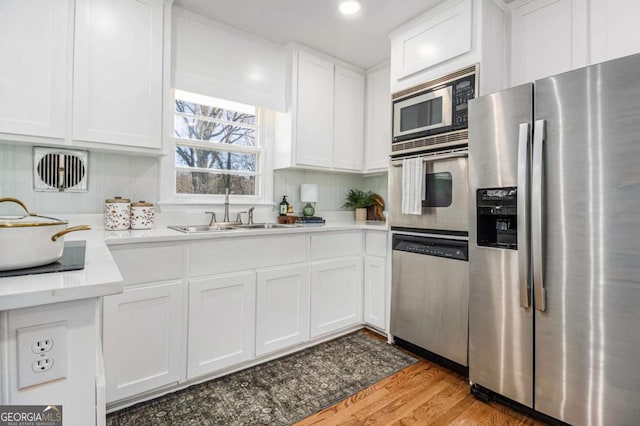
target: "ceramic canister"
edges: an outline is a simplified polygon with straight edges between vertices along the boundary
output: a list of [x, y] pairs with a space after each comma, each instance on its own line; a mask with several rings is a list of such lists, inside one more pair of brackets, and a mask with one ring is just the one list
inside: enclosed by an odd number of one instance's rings
[[107, 199], [105, 202], [105, 229], [110, 230], [124, 230], [129, 229], [130, 225], [131, 204], [129, 199], [125, 199], [121, 197], [115, 197], [112, 199]]
[[154, 208], [153, 204], [143, 201], [131, 203], [131, 218], [130, 225], [131, 229], [151, 229], [154, 225]]

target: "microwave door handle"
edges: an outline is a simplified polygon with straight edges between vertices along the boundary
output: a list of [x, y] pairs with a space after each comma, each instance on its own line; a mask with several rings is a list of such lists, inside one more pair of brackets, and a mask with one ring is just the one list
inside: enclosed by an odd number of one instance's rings
[[538, 120], [535, 122], [533, 150], [532, 185], [531, 202], [532, 206], [531, 213], [531, 231], [532, 253], [533, 276], [534, 298], [535, 309], [542, 312], [546, 310], [546, 293], [544, 285], [543, 260], [544, 253], [543, 250], [544, 243], [543, 238], [544, 234], [543, 223], [543, 207], [544, 200], [543, 187], [544, 165], [543, 161], [544, 145], [546, 138], [545, 120]]
[[529, 123], [521, 123], [519, 127], [518, 156], [517, 197], [517, 239], [520, 306], [524, 308], [530, 308], [530, 294], [531, 290], [530, 281], [530, 256], [529, 248], [530, 242], [529, 213], [529, 189], [531, 150], [530, 131], [530, 127]]

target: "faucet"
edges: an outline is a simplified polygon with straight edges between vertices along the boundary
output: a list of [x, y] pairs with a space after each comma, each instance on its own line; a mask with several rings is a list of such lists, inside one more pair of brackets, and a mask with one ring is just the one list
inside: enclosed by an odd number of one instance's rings
[[216, 221], [216, 216], [215, 212], [210, 211], [206, 211], [205, 214], [211, 214], [211, 219], [209, 225], [210, 226], [212, 226]]
[[229, 187], [226, 187], [225, 190], [224, 212], [224, 215], [223, 222], [229, 222]]
[[236, 220], [237, 223], [242, 224], [242, 214], [248, 214], [248, 222], [246, 222], [250, 225], [254, 223], [253, 218], [253, 212], [255, 209], [255, 207], [252, 207], [246, 211], [241, 211], [237, 213]]

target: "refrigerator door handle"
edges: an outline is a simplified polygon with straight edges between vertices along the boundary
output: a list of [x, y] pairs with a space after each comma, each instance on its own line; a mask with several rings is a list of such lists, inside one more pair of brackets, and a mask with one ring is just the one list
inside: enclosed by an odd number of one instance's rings
[[519, 126], [518, 167], [517, 186], [518, 186], [517, 197], [517, 218], [518, 266], [520, 306], [524, 308], [529, 308], [531, 303], [530, 269], [529, 240], [530, 235], [529, 218], [529, 196], [531, 147], [530, 136], [530, 123], [521, 123]]
[[531, 231], [532, 253], [533, 275], [534, 299], [535, 309], [539, 311], [546, 311], [546, 294], [544, 285], [543, 268], [543, 204], [544, 200], [543, 193], [543, 160], [544, 144], [546, 140], [546, 125], [545, 120], [536, 120], [534, 130], [533, 153], [532, 182], [531, 201], [532, 206], [531, 213]]

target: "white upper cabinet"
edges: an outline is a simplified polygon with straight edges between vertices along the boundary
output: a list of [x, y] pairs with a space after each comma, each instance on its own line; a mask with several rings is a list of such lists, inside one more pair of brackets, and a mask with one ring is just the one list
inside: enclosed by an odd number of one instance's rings
[[0, 26], [2, 33], [0, 40], [0, 133], [57, 138], [64, 139], [65, 123], [65, 105], [66, 65], [68, 57], [67, 39], [69, 4], [67, 0], [2, 0], [0, 11]]
[[277, 114], [275, 145], [276, 153], [274, 163], [275, 169], [293, 167], [346, 171], [362, 171], [363, 164], [364, 116], [364, 73], [347, 67], [321, 54], [314, 54], [305, 49], [292, 48], [291, 85], [291, 102], [287, 113]]
[[511, 57], [511, 86], [553, 75], [585, 66], [640, 52], [640, 27], [636, 19], [640, 14], [640, 2], [632, 0], [534, 0], [515, 7], [511, 12], [511, 38], [512, 42]]
[[445, 7], [436, 11], [417, 24], [393, 38], [391, 47], [395, 59], [392, 71], [394, 79], [400, 80], [420, 71], [433, 67], [457, 56], [470, 52], [472, 47], [471, 34], [472, 24], [471, 15], [471, 0], [451, 2]]
[[73, 106], [73, 139], [76, 140], [148, 148], [161, 148], [163, 7], [163, 0], [76, 0], [76, 16]]
[[587, 65], [587, 32], [586, 19], [587, 8], [584, 0], [536, 0], [512, 10], [511, 23], [512, 32], [511, 63], [511, 85], [514, 86], [577, 68]]
[[298, 55], [298, 71], [296, 101], [296, 121], [295, 125], [296, 147], [296, 159], [299, 164], [322, 167], [332, 167], [332, 158], [334, 90], [334, 64], [330, 62], [301, 51]]
[[492, 0], [448, 0], [401, 26], [391, 33], [391, 92], [395, 93], [480, 62], [479, 83], [479, 93], [484, 94], [504, 88], [506, 79], [507, 18], [505, 9]]
[[364, 75], [336, 65], [335, 70], [335, 84], [333, 151], [333, 167], [338, 169], [361, 170], [363, 166], [364, 115], [365, 91], [365, 79]]
[[365, 159], [364, 170], [367, 172], [386, 171], [388, 166], [388, 159], [390, 151], [391, 137], [391, 107], [390, 84], [390, 66], [383, 66], [385, 67], [368, 72], [366, 78], [367, 83], [366, 90], [367, 95], [366, 106], [366, 126], [364, 150]]
[[640, 16], [640, 3], [636, 0], [590, 0], [591, 62], [596, 63], [640, 52], [640, 26], [638, 20]]

